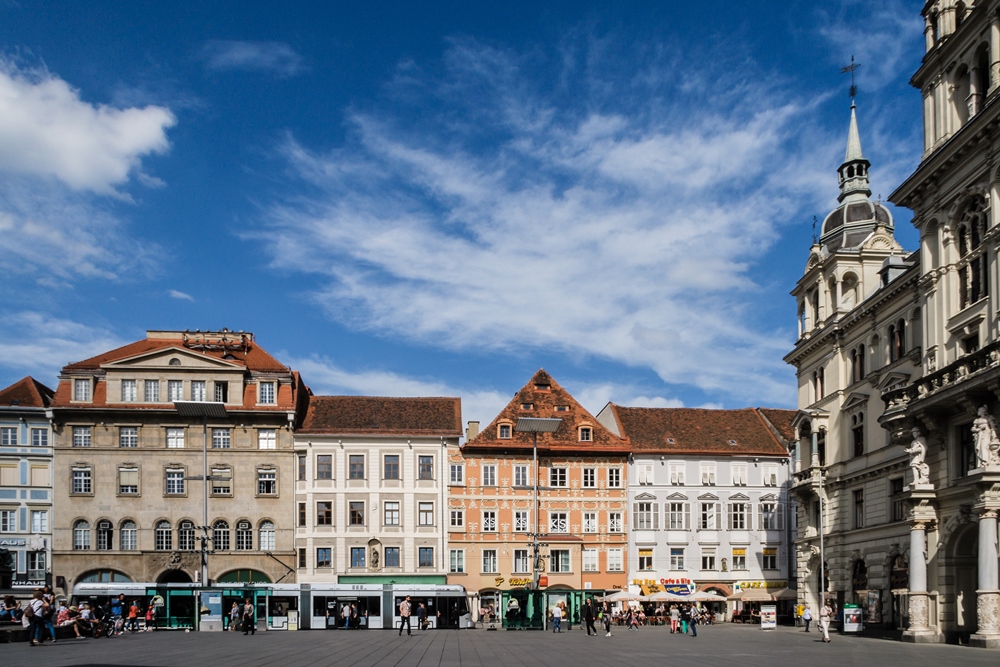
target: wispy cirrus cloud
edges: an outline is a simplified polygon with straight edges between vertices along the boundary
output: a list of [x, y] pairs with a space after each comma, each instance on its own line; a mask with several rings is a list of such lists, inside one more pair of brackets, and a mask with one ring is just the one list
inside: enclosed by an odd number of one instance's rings
[[194, 297], [184, 292], [173, 289], [168, 290], [168, 294], [171, 298], [180, 300], [195, 301]]
[[211, 40], [202, 45], [201, 56], [208, 69], [214, 71], [257, 71], [269, 73], [284, 77], [294, 76], [303, 70], [304, 66], [301, 56], [287, 43], [267, 41]]

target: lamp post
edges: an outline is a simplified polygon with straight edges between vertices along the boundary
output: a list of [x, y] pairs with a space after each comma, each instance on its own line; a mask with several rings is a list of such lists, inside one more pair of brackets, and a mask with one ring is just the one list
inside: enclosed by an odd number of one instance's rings
[[533, 563], [533, 589], [537, 590], [538, 586], [540, 567], [539, 519], [538, 502], [539, 474], [538, 467], [537, 438], [538, 433], [554, 433], [560, 426], [563, 419], [555, 418], [527, 418], [523, 417], [518, 419], [514, 431], [519, 432], [530, 432], [533, 436], [533, 501], [534, 527], [532, 535]]

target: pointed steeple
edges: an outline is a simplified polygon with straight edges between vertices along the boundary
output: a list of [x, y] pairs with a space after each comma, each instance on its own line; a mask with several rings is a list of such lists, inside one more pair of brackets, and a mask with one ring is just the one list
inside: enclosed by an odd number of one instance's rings
[[856, 116], [856, 105], [852, 100], [849, 133], [847, 147], [844, 162], [846, 163], [851, 161], [864, 159], [862, 152]]
[[862, 151], [856, 116], [856, 107], [852, 98], [850, 125], [846, 151], [844, 161], [838, 170], [841, 193], [838, 198], [841, 203], [847, 199], [853, 201], [860, 201], [867, 200], [871, 193], [869, 186], [868, 171], [870, 164], [864, 157]]

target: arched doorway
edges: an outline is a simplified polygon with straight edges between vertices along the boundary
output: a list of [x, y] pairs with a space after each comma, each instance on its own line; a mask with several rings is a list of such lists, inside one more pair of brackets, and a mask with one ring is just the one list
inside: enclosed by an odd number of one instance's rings
[[950, 557], [947, 568], [953, 575], [954, 586], [953, 605], [954, 630], [961, 639], [976, 631], [978, 626], [977, 609], [978, 565], [978, 525], [970, 524], [960, 529], [952, 538], [949, 551]]
[[156, 583], [160, 584], [179, 583], [192, 583], [193, 581], [192, 577], [185, 571], [181, 569], [172, 569], [162, 572], [157, 578]]
[[260, 583], [265, 584], [272, 583], [272, 579], [267, 575], [257, 570], [251, 569], [237, 569], [225, 573], [216, 579], [216, 583]]

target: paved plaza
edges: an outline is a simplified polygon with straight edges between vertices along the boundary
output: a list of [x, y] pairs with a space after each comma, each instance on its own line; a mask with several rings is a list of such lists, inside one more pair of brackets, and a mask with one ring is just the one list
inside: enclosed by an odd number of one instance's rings
[[615, 627], [612, 637], [588, 637], [579, 629], [559, 634], [535, 631], [431, 631], [400, 637], [393, 631], [335, 631], [259, 632], [252, 637], [236, 633], [193, 633], [173, 632], [141, 633], [108, 639], [79, 641], [67, 640], [40, 648], [30, 648], [26, 642], [0, 646], [2, 664], [43, 664], [48, 667], [102, 665], [155, 667], [204, 665], [215, 667], [335, 665], [339, 667], [379, 665], [437, 667], [495, 667], [613, 665], [617, 667], [677, 665], [688, 667], [801, 667], [805, 666], [930, 667], [958, 664], [968, 667], [1000, 665], [1000, 651], [949, 645], [913, 645], [885, 639], [834, 636], [829, 645], [820, 642], [818, 633], [786, 628], [765, 632], [755, 627], [729, 624], [701, 628], [698, 638], [670, 634], [667, 628], [647, 628], [634, 633]]

